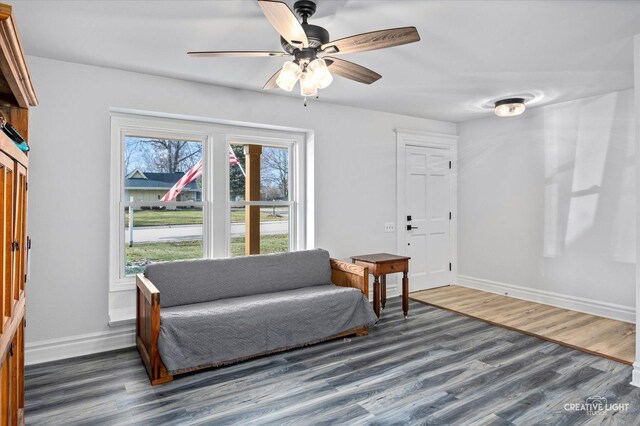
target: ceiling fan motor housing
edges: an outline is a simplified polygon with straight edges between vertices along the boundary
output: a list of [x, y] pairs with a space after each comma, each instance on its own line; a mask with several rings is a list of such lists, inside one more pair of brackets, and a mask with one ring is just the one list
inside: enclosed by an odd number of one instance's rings
[[[281, 44], [284, 50], [289, 54], [296, 55], [296, 59], [306, 59], [307, 56], [314, 58], [318, 48], [323, 44], [328, 43], [330, 40], [329, 32], [325, 28], [315, 25], [309, 24], [306, 20], [316, 12], [316, 5], [314, 1], [308, 0], [299, 0], [294, 5], [294, 9], [296, 12], [302, 19], [301, 25], [308, 39], [309, 47], [304, 49], [301, 49], [288, 43], [285, 39], [281, 37]], [[303, 51], [310, 50], [302, 55], [297, 54], [296, 50]], [[297, 58], [297, 56], [303, 56], [303, 58]]]
[[285, 39], [281, 37], [281, 45], [286, 52], [293, 55], [296, 50], [311, 50], [315, 52], [319, 49], [321, 45], [329, 42], [330, 40], [329, 32], [324, 28], [319, 26], [306, 23], [301, 23], [302, 27], [304, 30], [309, 43], [309, 48], [300, 49], [299, 48], [288, 43]]

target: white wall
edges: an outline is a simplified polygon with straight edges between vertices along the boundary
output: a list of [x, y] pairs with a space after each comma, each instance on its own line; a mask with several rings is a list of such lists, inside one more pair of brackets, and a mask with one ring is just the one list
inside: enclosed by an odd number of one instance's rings
[[[634, 80], [635, 102], [636, 136], [635, 142], [636, 152], [640, 152], [640, 33], [634, 37]], [[640, 251], [636, 251], [636, 292], [635, 297], [636, 309], [636, 324], [640, 324]], [[632, 384], [636, 386], [640, 387], [640, 332], [636, 331], [636, 357], [632, 377]], [[640, 200], [640, 174], [636, 174], [636, 200]], [[636, 228], [636, 244], [640, 244], [640, 229]], [[636, 169], [640, 169], [640, 156], [636, 156], [635, 161]], [[636, 209], [636, 220], [640, 224], [640, 209]]]
[[117, 336], [118, 342], [129, 341], [129, 331], [115, 331], [107, 326], [109, 225], [110, 107], [116, 107], [310, 129], [315, 132], [315, 245], [328, 249], [334, 257], [341, 258], [364, 252], [394, 251], [396, 244], [395, 233], [383, 233], [385, 221], [395, 221], [395, 127], [454, 134], [457, 127], [453, 124], [310, 101], [308, 108], [303, 107], [301, 99], [251, 92], [110, 69], [75, 64], [28, 56], [28, 62], [40, 105], [31, 112], [30, 141], [29, 233], [33, 240], [27, 310], [28, 326], [26, 332], [27, 362], [71, 355], [111, 347], [104, 336]]
[[529, 110], [521, 116], [509, 118], [492, 117], [459, 124], [458, 248], [460, 283], [571, 308], [634, 321], [634, 304], [636, 248], [636, 190], [634, 157], [635, 129], [633, 89]]

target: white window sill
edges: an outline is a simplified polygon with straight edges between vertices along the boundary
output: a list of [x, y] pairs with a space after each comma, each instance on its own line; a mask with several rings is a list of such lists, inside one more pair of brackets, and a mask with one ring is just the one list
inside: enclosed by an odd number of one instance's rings
[[109, 294], [109, 308], [108, 306], [109, 318], [108, 325], [114, 327], [131, 324], [135, 323], [136, 313], [135, 300], [136, 302], [135, 289], [132, 289], [124, 291], [111, 291]]
[[109, 312], [109, 320], [108, 325], [112, 327], [116, 327], [124, 325], [135, 324], [135, 312], [131, 312], [131, 310], [127, 309], [122, 309], [118, 310]]

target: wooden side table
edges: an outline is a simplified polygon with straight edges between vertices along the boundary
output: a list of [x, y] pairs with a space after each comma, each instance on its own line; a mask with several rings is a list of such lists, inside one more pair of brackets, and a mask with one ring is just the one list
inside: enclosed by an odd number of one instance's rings
[[409, 289], [408, 270], [410, 257], [401, 256], [385, 253], [372, 254], [355, 256], [351, 257], [353, 263], [362, 266], [369, 267], [369, 270], [374, 276], [373, 306], [375, 315], [380, 317], [381, 305], [383, 310], [386, 303], [386, 274], [403, 272], [402, 285], [402, 305], [405, 318], [408, 316], [408, 295]]

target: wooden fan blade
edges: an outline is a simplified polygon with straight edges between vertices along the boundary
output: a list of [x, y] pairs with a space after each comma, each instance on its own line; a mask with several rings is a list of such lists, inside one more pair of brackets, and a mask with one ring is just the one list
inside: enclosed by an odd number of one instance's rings
[[354, 81], [366, 84], [371, 84], [380, 79], [381, 75], [365, 67], [351, 62], [331, 57], [323, 57], [331, 73], [350, 79]]
[[257, 0], [265, 16], [280, 35], [292, 45], [297, 46], [308, 47], [309, 45], [306, 34], [301, 24], [286, 3], [280, 1], [264, 0]]
[[196, 57], [269, 57], [286, 56], [290, 56], [287, 53], [279, 51], [193, 51], [186, 54]]
[[265, 84], [263, 87], [263, 90], [268, 90], [273, 89], [277, 87], [276, 81], [281, 71], [281, 69], [279, 69]]
[[404, 27], [398, 28], [382, 30], [359, 34], [322, 44], [321, 48], [325, 53], [336, 54], [352, 53], [387, 48], [419, 41], [420, 37], [415, 27]]

